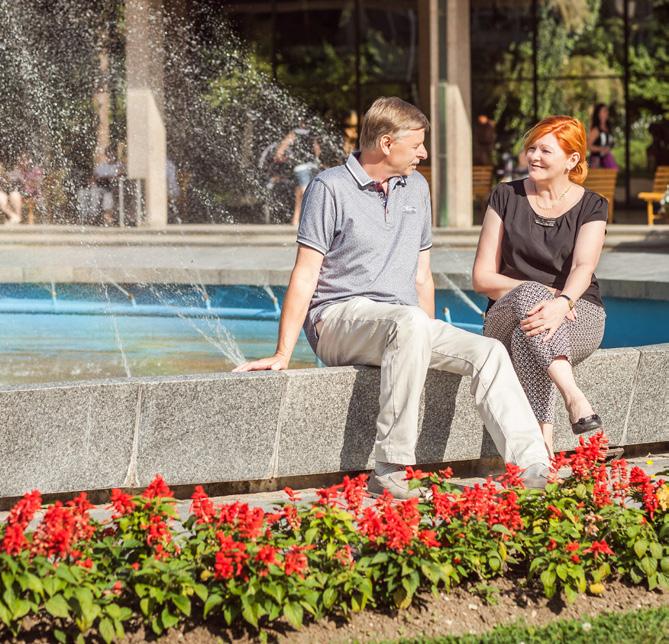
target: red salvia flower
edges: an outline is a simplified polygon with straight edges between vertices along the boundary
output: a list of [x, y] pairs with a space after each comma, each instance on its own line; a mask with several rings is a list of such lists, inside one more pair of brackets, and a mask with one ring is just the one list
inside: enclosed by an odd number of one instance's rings
[[124, 493], [119, 489], [114, 488], [111, 492], [111, 506], [115, 512], [113, 519], [131, 513], [135, 507], [135, 503], [130, 495]]
[[640, 467], [635, 467], [631, 470], [630, 477], [630, 485], [641, 493], [642, 502], [651, 519], [653, 518], [655, 512], [659, 507], [659, 500], [656, 495], [656, 491], [663, 482], [659, 482], [656, 486], [651, 479]]
[[407, 466], [405, 469], [405, 479], [408, 480], [414, 480], [412, 479], [420, 480], [427, 477], [429, 475], [423, 471], [419, 469], [415, 469], [411, 466]]
[[550, 518], [560, 519], [563, 515], [563, 511], [554, 505], [550, 504], [548, 506], [547, 504], [547, 509], [551, 514]]
[[211, 523], [215, 517], [215, 507], [213, 503], [206, 493], [201, 485], [197, 485], [191, 497], [192, 500], [190, 512], [196, 517], [196, 523], [201, 524]]
[[10, 511], [7, 521], [7, 525], [18, 525], [23, 531], [28, 526], [41, 506], [42, 500], [40, 492], [34, 489], [33, 491], [24, 495], [13, 507]]
[[557, 543], [554, 538], [550, 538], [546, 548], [548, 551], [552, 551], [556, 549], [558, 544]]
[[148, 499], [159, 498], [173, 498], [173, 493], [161, 475], [157, 474], [149, 485], [142, 494], [143, 497]]
[[287, 486], [283, 488], [283, 492], [287, 495], [289, 500], [291, 503], [295, 503], [300, 500], [300, 498], [298, 494], [291, 488]]
[[306, 556], [304, 553], [304, 547], [296, 546], [292, 546], [290, 550], [285, 554], [284, 561], [284, 571], [286, 575], [290, 576], [294, 574], [302, 578], [308, 567], [308, 561]]
[[574, 453], [569, 460], [569, 464], [575, 477], [579, 480], [588, 480], [592, 478], [600, 463], [604, 462], [606, 455], [608, 440], [603, 432], [600, 431], [588, 438], [587, 442], [583, 437], [579, 437], [579, 444], [575, 449]]
[[348, 510], [355, 515], [358, 514], [367, 495], [366, 484], [367, 486], [367, 475], [362, 474], [352, 479], [348, 476], [345, 476], [342, 484], [343, 488], [343, 494]]
[[615, 553], [610, 547], [604, 539], [600, 541], [594, 541], [591, 546], [585, 549], [583, 553], [592, 553], [596, 559], [598, 554], [609, 555], [614, 555]]
[[609, 487], [609, 482], [606, 467], [603, 463], [598, 469], [595, 478], [595, 483], [593, 487], [593, 500], [596, 506], [599, 508], [612, 504], [612, 499]]
[[521, 477], [524, 469], [512, 463], [506, 463], [506, 472], [496, 479], [500, 481], [501, 485], [506, 488], [524, 488], [525, 486], [524, 482]]
[[439, 471], [439, 475], [444, 479], [448, 479], [452, 478], [453, 474], [453, 471], [451, 467], [447, 467], [447, 468], [440, 470]]
[[18, 555], [27, 545], [23, 530], [19, 524], [9, 524], [6, 529], [1, 548], [2, 551], [10, 555]]
[[318, 504], [332, 506], [336, 505], [336, 501], [342, 488], [342, 484], [337, 484], [329, 487], [317, 490], [317, 494], [319, 498]]
[[46, 510], [44, 517], [34, 534], [32, 550], [36, 554], [48, 556], [65, 557], [74, 543], [75, 521], [74, 514], [59, 501], [57, 501]]
[[575, 554], [572, 554], [570, 558], [572, 562], [576, 563], [580, 563], [581, 560], [580, 559], [579, 555]]
[[345, 568], [352, 568], [354, 565], [354, 561], [351, 546], [347, 544], [340, 549], [335, 553], [334, 558], [338, 560], [341, 565]]
[[624, 458], [623, 459], [615, 460], [610, 463], [610, 478], [615, 497], [621, 505], [624, 503], [629, 491], [630, 481], [630, 475], [627, 462]]
[[217, 578], [222, 579], [230, 579], [234, 577], [242, 577], [244, 566], [249, 557], [247, 552], [245, 543], [235, 540], [230, 536], [218, 531], [217, 536], [219, 542], [220, 548], [215, 557], [214, 571]]
[[418, 537], [421, 542], [428, 547], [440, 547], [440, 543], [436, 537], [436, 532], [432, 530], [423, 530], [419, 532]]
[[579, 542], [573, 541], [566, 544], [565, 549], [568, 552], [574, 552], [578, 550], [579, 550], [580, 546]]

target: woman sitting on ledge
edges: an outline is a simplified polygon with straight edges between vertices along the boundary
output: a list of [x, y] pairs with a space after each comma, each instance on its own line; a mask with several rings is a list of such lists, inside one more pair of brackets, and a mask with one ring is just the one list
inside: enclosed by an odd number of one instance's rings
[[489, 302], [483, 334], [501, 340], [505, 345], [541, 428], [548, 451], [552, 456], [554, 414], [557, 391], [562, 395], [575, 434], [601, 428], [602, 422], [575, 381], [572, 366], [582, 361], [599, 347], [604, 334], [605, 314], [594, 272], [603, 246], [607, 216], [607, 203], [602, 197], [582, 186], [587, 174], [586, 156], [587, 138], [582, 122], [567, 116], [551, 116], [538, 123], [526, 134], [524, 145], [528, 163], [529, 178], [498, 185], [491, 193], [481, 231], [473, 272], [473, 289], [488, 296]]

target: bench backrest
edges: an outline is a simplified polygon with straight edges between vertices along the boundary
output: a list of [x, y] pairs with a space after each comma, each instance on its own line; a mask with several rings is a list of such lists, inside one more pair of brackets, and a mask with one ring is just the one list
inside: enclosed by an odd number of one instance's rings
[[669, 166], [659, 166], [656, 168], [655, 175], [653, 185], [652, 192], [660, 192], [664, 193], [669, 185]]
[[616, 182], [618, 170], [614, 169], [598, 168], [590, 168], [584, 186], [587, 188], [599, 194], [605, 198], [611, 203], [614, 199]]
[[493, 170], [493, 165], [473, 165], [473, 195], [474, 199], [483, 198], [487, 197], [491, 189]]

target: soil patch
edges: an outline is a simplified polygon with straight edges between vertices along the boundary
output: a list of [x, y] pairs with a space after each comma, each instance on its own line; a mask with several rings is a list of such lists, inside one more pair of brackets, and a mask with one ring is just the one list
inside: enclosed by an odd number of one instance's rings
[[[496, 579], [488, 584], [456, 589], [449, 593], [441, 592], [436, 597], [430, 594], [423, 595], [418, 602], [407, 610], [393, 611], [369, 610], [351, 617], [350, 621], [339, 619], [326, 619], [306, 625], [302, 630], [296, 631], [286, 624], [268, 632], [270, 641], [282, 643], [310, 644], [314, 642], [374, 642], [404, 638], [432, 638], [449, 635], [481, 634], [491, 630], [498, 625], [522, 621], [531, 626], [544, 626], [557, 619], [583, 619], [607, 612], [621, 612], [669, 605], [669, 593], [651, 592], [642, 587], [616, 582], [608, 583], [604, 595], [597, 597], [583, 595], [573, 604], [569, 605], [559, 598], [547, 599], [534, 587], [527, 587], [524, 578]], [[245, 628], [231, 629], [219, 620], [201, 624], [189, 624], [157, 638], [141, 626], [128, 634], [126, 642], [134, 644], [147, 641], [155, 641], [161, 644], [206, 644], [232, 641], [245, 643], [258, 642], [258, 635]], [[19, 641], [28, 641], [42, 644], [54, 641], [46, 624], [35, 624], [33, 631], [23, 634]]]

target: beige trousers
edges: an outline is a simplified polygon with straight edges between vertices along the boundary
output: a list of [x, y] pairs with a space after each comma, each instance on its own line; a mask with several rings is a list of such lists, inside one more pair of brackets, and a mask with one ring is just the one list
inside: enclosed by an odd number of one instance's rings
[[517, 377], [505, 347], [498, 341], [458, 329], [442, 321], [431, 319], [419, 307], [380, 303], [360, 296], [351, 300], [328, 307], [317, 325], [318, 338], [317, 355], [327, 366], [337, 366], [359, 364], [381, 367], [380, 404], [374, 453], [376, 460], [407, 465], [414, 464], [420, 401], [428, 367], [471, 377], [471, 390], [479, 413], [498, 450], [505, 460], [525, 468], [534, 464], [548, 464], [548, 456], [538, 424]]

